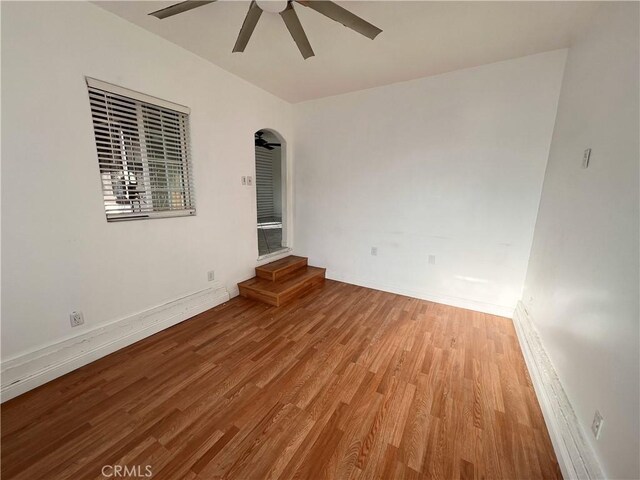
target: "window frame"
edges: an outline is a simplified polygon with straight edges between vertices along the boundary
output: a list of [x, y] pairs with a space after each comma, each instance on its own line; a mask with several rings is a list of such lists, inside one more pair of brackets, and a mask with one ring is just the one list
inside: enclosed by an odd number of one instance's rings
[[[90, 107], [106, 220], [111, 222], [196, 215], [196, 211], [193, 172], [190, 144], [190, 111], [188, 107], [89, 77], [85, 77]], [[122, 120], [113, 119], [109, 114], [109, 107], [114, 105], [113, 101], [126, 103], [129, 126], [122, 126]], [[123, 183], [119, 188], [125, 190], [124, 199], [119, 196], [115, 187], [117, 181]], [[96, 94], [105, 94], [104, 102], [96, 98]], [[114, 173], [121, 173], [121, 179], [114, 178]], [[104, 104], [106, 111], [99, 111]], [[175, 187], [171, 183], [177, 183], [179, 187]]]

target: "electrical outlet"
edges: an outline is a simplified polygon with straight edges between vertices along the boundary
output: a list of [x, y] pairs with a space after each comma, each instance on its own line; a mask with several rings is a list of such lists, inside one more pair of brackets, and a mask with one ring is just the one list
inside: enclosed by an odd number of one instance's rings
[[82, 312], [75, 312], [75, 311], [70, 314], [70, 321], [71, 327], [76, 327], [80, 325], [84, 324], [84, 318]]
[[593, 420], [591, 428], [595, 438], [598, 439], [600, 435], [601, 429], [604, 421], [602, 416], [599, 411], [596, 410]]
[[241, 184], [244, 186], [248, 185], [247, 184], [247, 178], [246, 176], [242, 176], [241, 179]]
[[436, 259], [435, 255], [429, 255], [428, 258], [428, 263], [432, 265], [435, 265], [436, 261]]
[[371, 247], [371, 255], [373, 256], [377, 256], [378, 251], [377, 247]]
[[254, 177], [250, 176], [245, 177], [247, 178], [247, 186], [252, 186], [253, 184], [253, 178]]
[[590, 159], [591, 152], [591, 148], [588, 148], [584, 150], [582, 164], [582, 168], [584, 169], [588, 168]]
[[213, 270], [208, 272], [208, 281], [214, 281], [215, 279], [215, 272]]

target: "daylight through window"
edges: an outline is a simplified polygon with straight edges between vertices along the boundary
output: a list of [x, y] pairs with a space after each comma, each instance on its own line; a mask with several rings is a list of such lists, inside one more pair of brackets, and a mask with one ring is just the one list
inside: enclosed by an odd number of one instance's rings
[[185, 107], [131, 91], [95, 80], [87, 78], [100, 173], [102, 181], [105, 211], [108, 221], [139, 219], [195, 214], [195, 206], [189, 146], [189, 110]]

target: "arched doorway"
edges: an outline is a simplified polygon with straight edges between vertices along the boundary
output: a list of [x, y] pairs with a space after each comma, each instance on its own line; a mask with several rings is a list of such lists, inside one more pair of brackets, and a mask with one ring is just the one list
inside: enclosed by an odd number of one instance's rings
[[256, 171], [255, 180], [256, 190], [258, 253], [261, 257], [287, 249], [286, 234], [286, 179], [285, 150], [286, 146], [283, 138], [273, 130], [261, 129], [254, 134], [255, 152], [255, 165]]

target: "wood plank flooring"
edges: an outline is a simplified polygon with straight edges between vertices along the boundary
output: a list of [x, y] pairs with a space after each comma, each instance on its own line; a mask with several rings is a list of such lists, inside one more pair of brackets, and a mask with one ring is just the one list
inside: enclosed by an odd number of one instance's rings
[[86, 366], [2, 405], [1, 473], [3, 479], [101, 479], [104, 465], [136, 468], [142, 478], [150, 467], [153, 479], [368, 479], [473, 478], [530, 479], [561, 477], [543, 419], [510, 320], [327, 280], [325, 284], [284, 307], [277, 308], [240, 297]]

